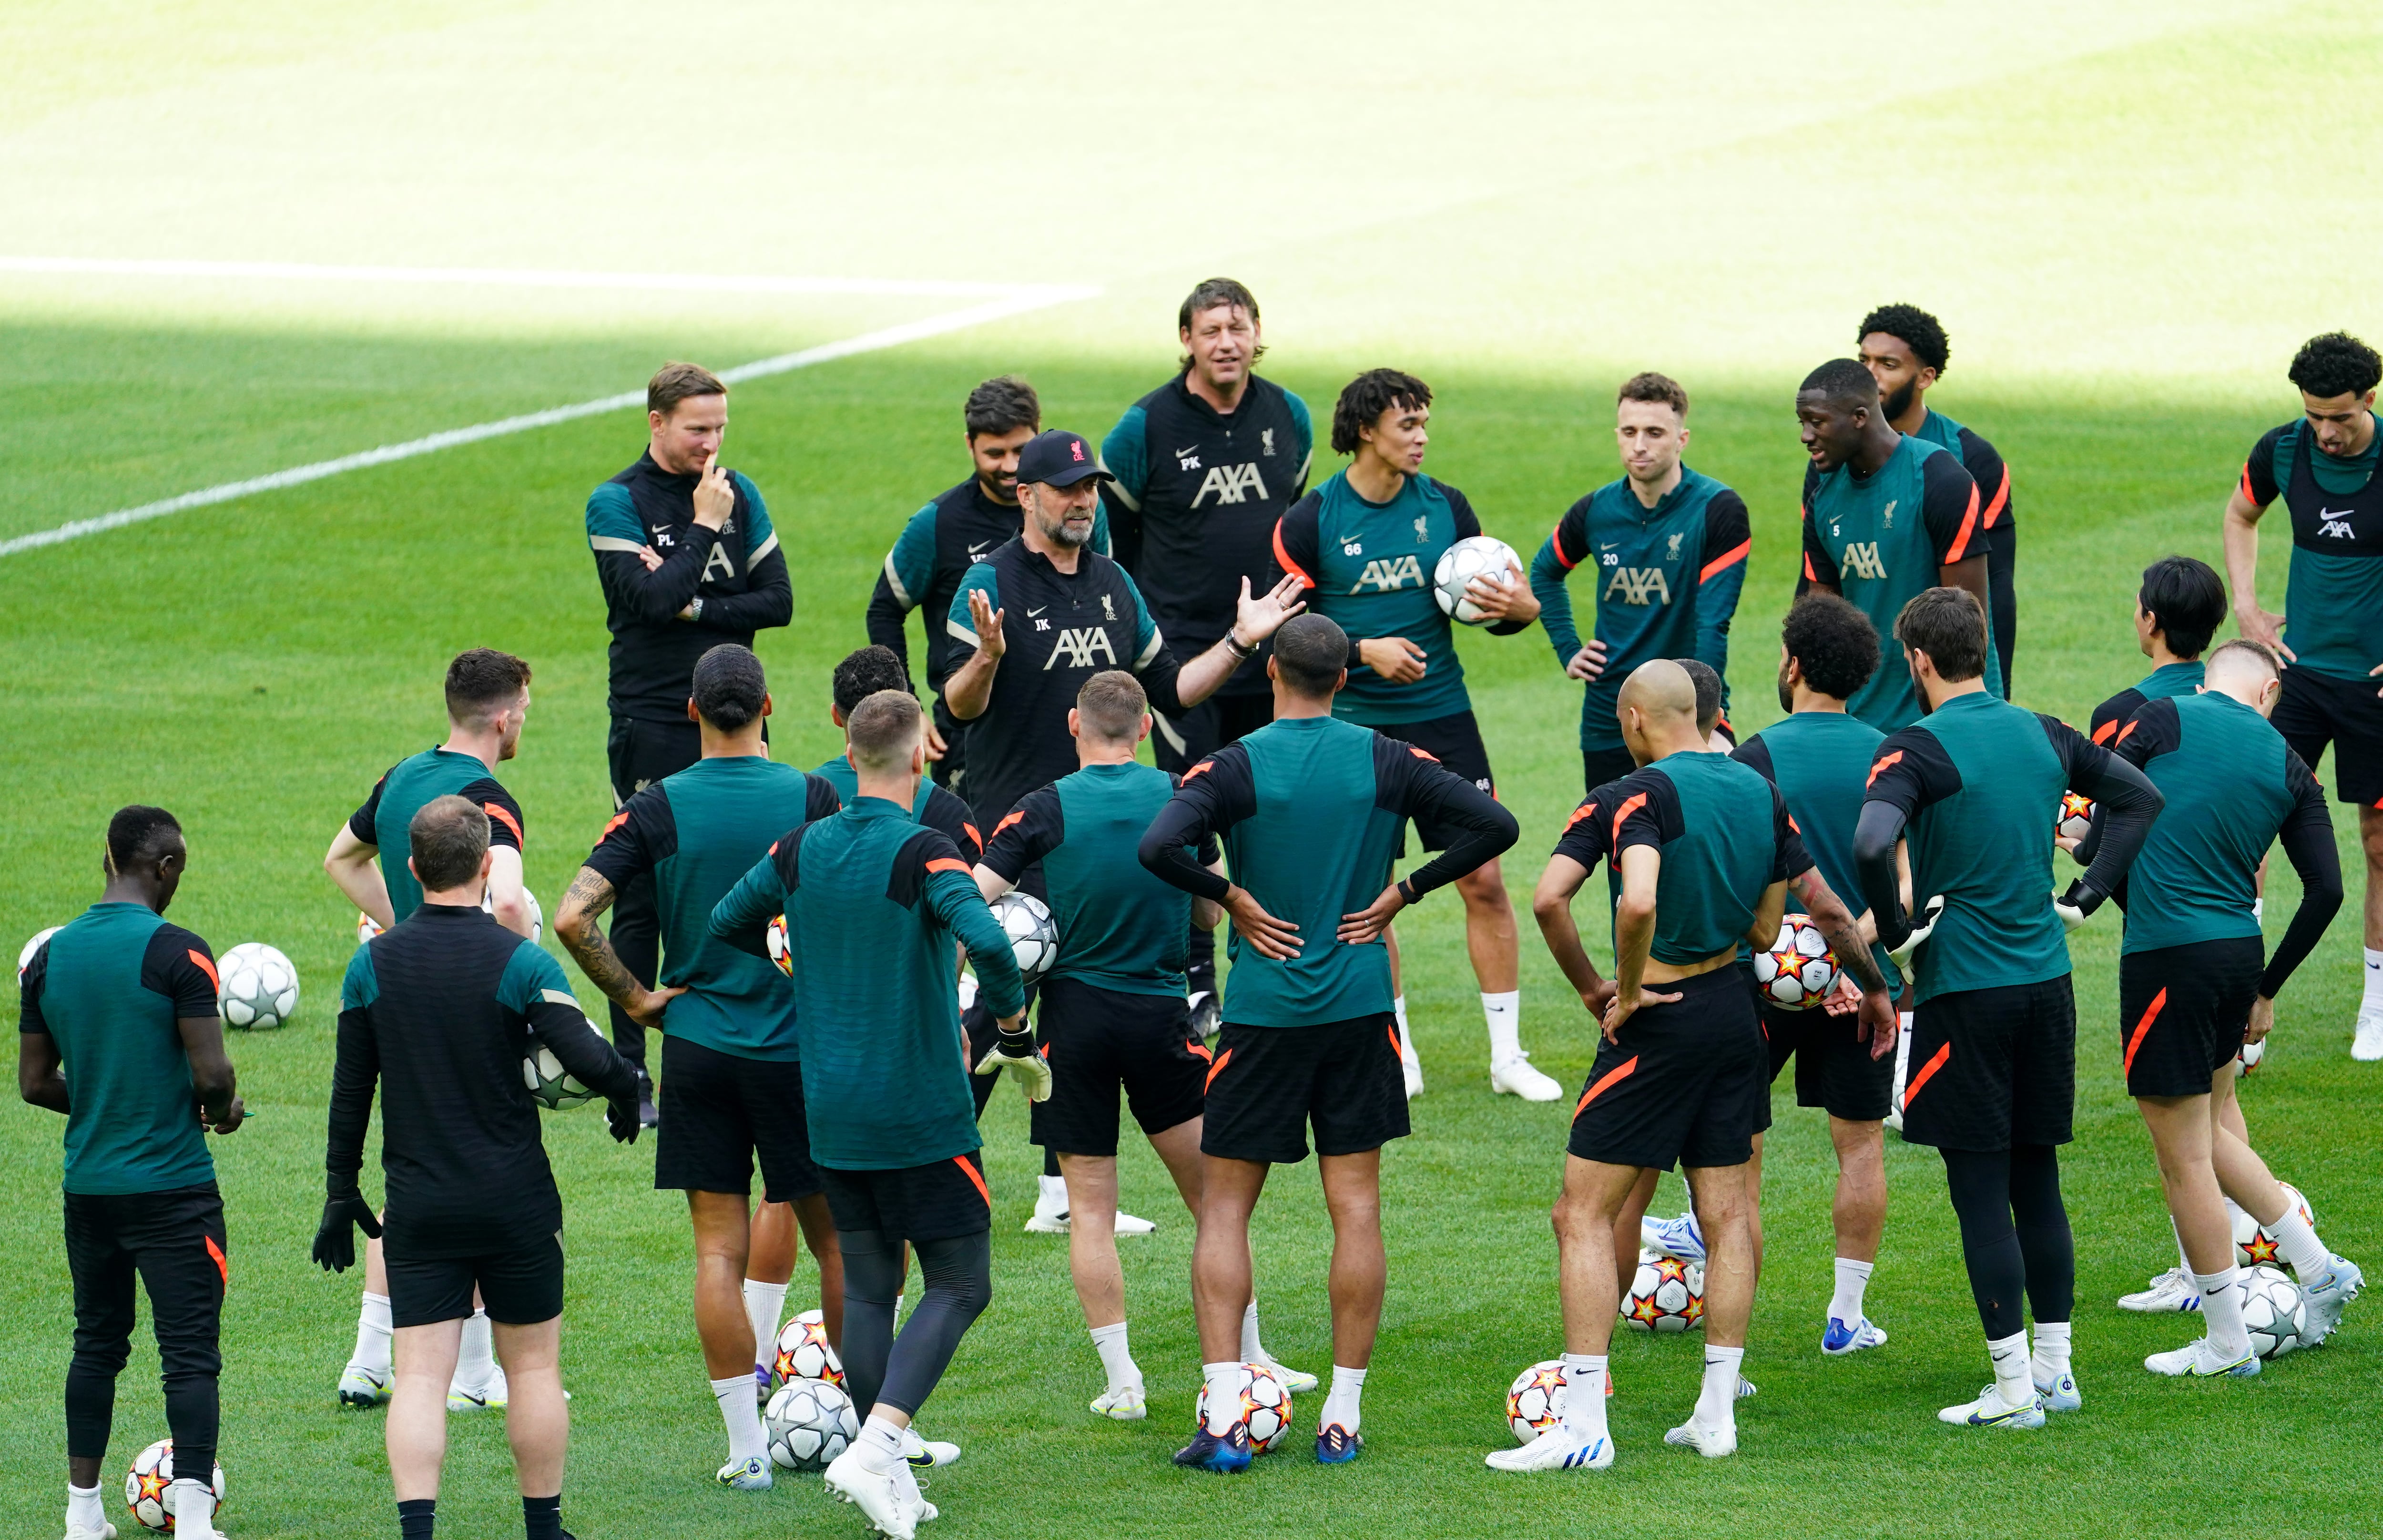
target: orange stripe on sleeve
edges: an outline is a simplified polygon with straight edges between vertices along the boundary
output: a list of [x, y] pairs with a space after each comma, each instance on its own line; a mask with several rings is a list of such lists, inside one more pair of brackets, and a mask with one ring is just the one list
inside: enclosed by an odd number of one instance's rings
[[1272, 546], [1277, 560], [1288, 574], [1297, 577], [1305, 587], [1314, 588], [1317, 586], [1316, 580], [1290, 557], [1283, 540], [1281, 521], [1278, 519], [1273, 534]]
[[2249, 472], [2249, 466], [2247, 459], [2243, 466], [2239, 486], [2240, 492], [2245, 500], [2255, 504], [2257, 500], [2253, 487]]
[[1440, 762], [1437, 757], [1419, 747], [1411, 744], [1407, 745], [1411, 753], [1417, 758], [1436, 764]]
[[1595, 1081], [1586, 1090], [1575, 1107], [1575, 1119], [1584, 1112], [1589, 1103], [1609, 1088], [1634, 1073], [1639, 1061], [1638, 1056], [1635, 1055]]
[[967, 863], [954, 858], [934, 858], [926, 862], [926, 869], [931, 872], [939, 871], [952, 871], [965, 875], [970, 872], [970, 868]]
[[966, 1156], [957, 1156], [952, 1159], [968, 1177], [990, 1210], [992, 1205], [988, 1188], [982, 1176]]
[[1181, 782], [1187, 784], [1192, 779], [1201, 774], [1205, 773], [1212, 768], [1212, 760], [1204, 759], [1184, 773]]
[[2126, 1046], [2123, 1056], [2122, 1074], [2130, 1074], [2133, 1059], [2154, 1023], [2165, 1005], [2167, 992], [2163, 987], [2150, 1003], [2142, 1017], [2132, 1032]]
[[1699, 584], [1706, 582], [1729, 567], [1746, 561], [1750, 551], [1750, 537], [1704, 565], [1699, 573]]
[[1809, 582], [1818, 582], [1817, 577], [1809, 550], [1803, 557], [1803, 577]]
[[189, 957], [210, 979], [219, 993], [221, 990], [220, 979], [216, 967], [205, 954], [196, 949], [188, 949]]
[[2119, 745], [2122, 745], [2137, 727], [2138, 721], [2130, 719], [2118, 733], [2116, 738], [2110, 746], [2114, 748]]
[[2010, 486], [2010, 472], [2005, 462], [2001, 482], [1995, 493], [1984, 511], [1982, 517], [1983, 527], [1991, 530], [1995, 524], [2007, 503]]
[[1907, 1109], [1927, 1083], [1948, 1062], [1952, 1044], [1948, 1041], [1940, 1047], [1917, 1074], [1912, 1077], [1906, 1089], [1904, 1103]]
[[1564, 826], [1565, 832], [1575, 825], [1596, 815], [1599, 811], [1593, 800], [1586, 802], [1576, 808], [1568, 819]]
[[617, 813], [606, 822], [599, 835], [599, 844], [602, 844], [611, 833], [624, 825], [628, 820], [628, 813], [624, 810]]
[[1561, 543], [1562, 520], [1560, 519], [1550, 533], [1550, 539], [1551, 548], [1561, 566], [1568, 573], [1577, 565], [1578, 558], [1567, 556]]
[[1204, 1082], [1204, 1094], [1212, 1088], [1216, 1078], [1225, 1068], [1233, 1055], [1233, 1049], [1229, 1047], [1219, 1053], [1216, 1054]]
[[484, 803], [484, 809], [488, 816], [503, 824], [512, 834], [518, 845], [526, 844], [519, 822], [508, 810], [494, 803]]
[[1649, 794], [1640, 793], [1629, 797], [1617, 808], [1612, 821], [1610, 841], [1618, 844], [1619, 832], [1622, 826], [1633, 813], [1648, 803]]
[[996, 823], [994, 833], [996, 838], [1008, 828], [1022, 821], [1024, 815], [1022, 810], [1011, 811]]
[[1875, 762], [1866, 782], [1866, 790], [1874, 784], [1879, 775], [1890, 769], [1904, 758], [1903, 751], [1898, 750], [1891, 753]]
[[985, 841], [974, 824], [964, 820], [962, 825], [964, 832], [968, 834], [979, 854], [982, 855], [985, 847]]
[[1956, 564], [1967, 557], [1969, 544], [1978, 525], [1980, 508], [1978, 491], [1973, 481], [1970, 495], [1961, 525], [1944, 560], [1945, 565]]
[[2091, 741], [2097, 745], [2103, 745], [2119, 725], [2116, 721], [2105, 722], [2093, 732]]

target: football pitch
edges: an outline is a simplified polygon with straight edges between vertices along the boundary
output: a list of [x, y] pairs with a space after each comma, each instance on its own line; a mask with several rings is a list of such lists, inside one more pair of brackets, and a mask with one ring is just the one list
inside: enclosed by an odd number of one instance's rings
[[[901, 520], [966, 474], [959, 402], [988, 374], [1024, 374], [1048, 425], [1099, 437], [1176, 358], [1174, 313], [1192, 282], [1229, 273], [1261, 297], [1271, 351], [1263, 370], [1326, 413], [1340, 384], [1392, 363], [1437, 391], [1427, 468], [1526, 558], [1574, 498], [1619, 474], [1608, 433], [1615, 385], [1656, 367], [1688, 386], [1691, 464], [1739, 488], [1753, 511], [1753, 558], [1732, 641], [1733, 718], [1743, 730], [1776, 718], [1777, 623], [1796, 563], [1796, 384], [1875, 302], [1908, 300], [1945, 318], [1952, 366], [1930, 400], [1994, 439], [2014, 468], [2020, 704], [2082, 721], [2146, 669], [2128, 626], [2137, 572], [2170, 551], [2220, 563], [2218, 524], [2253, 439], [2296, 409], [2281, 376], [2308, 335], [2383, 334], [2383, 30], [2372, 7], [2179, 0], [2157, 6], [755, 6], [24, 3], [0, 17], [0, 937], [12, 946], [95, 898], [107, 815], [128, 801], [182, 819], [191, 847], [174, 918], [218, 953], [262, 940], [295, 960], [306, 990], [286, 1030], [233, 1037], [254, 1123], [211, 1142], [227, 1200], [232, 1285], [225, 1314], [222, 1524], [234, 1538], [375, 1534], [393, 1529], [380, 1415], [336, 1408], [333, 1387], [354, 1330], [357, 1282], [309, 1263], [340, 975], [354, 918], [318, 864], [383, 769], [438, 740], [448, 657], [487, 644], [536, 669], [527, 733], [503, 777], [527, 813], [528, 885], [552, 909], [611, 809], [604, 762], [604, 611], [582, 531], [587, 490], [636, 456], [636, 409], [593, 410], [47, 544], [24, 537], [200, 491], [634, 390], [665, 359], [784, 364], [736, 384], [724, 460], [762, 488], [794, 573], [796, 619], [758, 647], [773, 683], [777, 758], [809, 767], [841, 746], [827, 716], [828, 670], [865, 639], [862, 610]], [[2085, 1409], [2037, 1433], [1997, 1436], [1940, 1426], [1988, 1375], [1940, 1163], [1889, 1137], [1889, 1221], [1870, 1312], [1885, 1348], [1821, 1357], [1834, 1162], [1819, 1114], [1782, 1085], [1739, 1455], [1708, 1462], [1661, 1444], [1696, 1393], [1698, 1338], [1616, 1334], [1615, 1466], [1596, 1476], [1510, 1477], [1480, 1457], [1508, 1442], [1502, 1392], [1512, 1376], [1560, 1350], [1551, 1234], [1569, 1104], [1490, 1095], [1475, 988], [1453, 897], [1401, 921], [1407, 992], [1429, 1087], [1383, 1161], [1391, 1284], [1368, 1386], [1365, 1453], [1346, 1468], [1315, 1467], [1297, 1437], [1226, 1480], [1171, 1468], [1199, 1380], [1188, 1300], [1190, 1222], [1146, 1150], [1121, 1160], [1124, 1206], [1159, 1223], [1120, 1247], [1152, 1420], [1116, 1425], [1086, 1414], [1101, 1374], [1068, 1279], [1065, 1241], [1020, 1234], [1040, 1163], [1007, 1090], [984, 1120], [995, 1210], [994, 1300], [920, 1424], [965, 1447], [927, 1493], [965, 1535], [2382, 1534], [2383, 1300], [2248, 1383], [2171, 1382], [2140, 1366], [2198, 1317], [2139, 1317], [2111, 1301], [2174, 1261], [2157, 1177], [2118, 1069], [2116, 915], [2071, 939], [2080, 1033], [2077, 1140], [2062, 1153], [2078, 1246], [2077, 1368]], [[691, 1250], [683, 1203], [651, 1189], [652, 1148], [607, 1139], [598, 1112], [546, 1119], [568, 1230], [566, 1523], [585, 1540], [863, 1533], [808, 1475], [759, 1496], [718, 1489], [722, 1453], [689, 1312]], [[2345, 1051], [2359, 989], [2355, 821], [2335, 808], [2350, 901], [2280, 1002], [2272, 1047], [2243, 1100], [2254, 1140], [2338, 1251], [2383, 1262], [2383, 1070]], [[62, 1122], [18, 1104], [0, 1116], [0, 1534], [56, 1534], [70, 1306], [57, 1184]], [[1500, 792], [1523, 822], [1504, 872], [1520, 906], [1580, 789], [1575, 688], [1536, 630], [1461, 641]], [[1253, 1228], [1267, 1346], [1284, 1362], [1328, 1371], [1327, 1229], [1312, 1164], [1278, 1171]], [[453, 1421], [441, 1534], [474, 1540], [520, 1533], [502, 1427]], [[1523, 1037], [1537, 1066], [1577, 1087], [1595, 1051], [1593, 1029], [1525, 921]], [[103, 1483], [164, 1430], [144, 1308]], [[2270, 521], [2264, 601], [2281, 609], [2287, 536]], [[2280, 860], [2266, 890], [2271, 941], [2299, 892]]]

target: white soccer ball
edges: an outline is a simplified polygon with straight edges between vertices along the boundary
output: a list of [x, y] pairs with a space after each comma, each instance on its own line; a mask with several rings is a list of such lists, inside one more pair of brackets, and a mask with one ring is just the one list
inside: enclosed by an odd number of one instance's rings
[[[2281, 1256], [2279, 1239], [2238, 1207], [2233, 1217], [2233, 1235], [2237, 1249], [2238, 1264], [2246, 1267], [2289, 1267]], [[2303, 1222], [2314, 1227], [2313, 1210], [2301, 1191], [2290, 1184], [2278, 1182], [2290, 1208], [2297, 1211]]]
[[763, 1415], [771, 1461], [781, 1468], [804, 1471], [821, 1470], [844, 1452], [859, 1433], [859, 1423], [850, 1398], [838, 1385], [817, 1379], [800, 1378], [788, 1381], [771, 1397]]
[[20, 951], [17, 966], [17, 978], [19, 984], [22, 985], [24, 976], [35, 955], [45, 942], [57, 933], [62, 927], [53, 926], [40, 930], [26, 942]]
[[2056, 834], [2059, 837], [2081, 841], [2089, 834], [2095, 804], [2093, 800], [2075, 792], [2063, 792], [2056, 817]]
[[[1283, 1440], [1290, 1427], [1293, 1408], [1291, 1395], [1271, 1368], [1261, 1364], [1241, 1363], [1234, 1379], [1241, 1405], [1237, 1419], [1247, 1432], [1253, 1455], [1268, 1453]], [[1195, 1418], [1204, 1425], [1207, 1418], [1208, 1391], [1204, 1381], [1195, 1401]]]
[[1644, 1253], [1621, 1310], [1622, 1317], [1632, 1329], [1661, 1333], [1679, 1332], [1700, 1326], [1703, 1319], [1702, 1270], [1698, 1264], [1666, 1256]]
[[1526, 1445], [1561, 1422], [1565, 1403], [1566, 1388], [1562, 1360], [1538, 1361], [1525, 1369], [1512, 1382], [1506, 1401], [1507, 1420], [1517, 1443]]
[[794, 965], [789, 936], [784, 913], [770, 918], [765, 930], [765, 941], [770, 961], [785, 977], [792, 979]]
[[2301, 1287], [2282, 1270], [2268, 1265], [2251, 1268], [2243, 1280], [2241, 1304], [2243, 1319], [2254, 1350], [2260, 1359], [2273, 1359], [2288, 1354], [2301, 1346], [2305, 1326], [2305, 1309]]
[[2237, 1062], [2241, 1076], [2248, 1076], [2255, 1070], [2263, 1060], [2266, 1046], [2264, 1039], [2258, 1041], [2245, 1041], [2238, 1053]]
[[248, 942], [234, 946], [216, 961], [219, 978], [218, 1012], [225, 1024], [237, 1029], [271, 1030], [287, 1023], [300, 1000], [300, 982], [293, 965], [281, 952], [262, 942]]
[[359, 945], [364, 944], [384, 932], [378, 922], [370, 914], [359, 911], [355, 926], [356, 938]]
[[[534, 942], [542, 942], [543, 927], [543, 908], [533, 893], [524, 886], [523, 896], [533, 927], [528, 938]], [[482, 906], [484, 913], [493, 914], [493, 893], [485, 887]]]
[[994, 901], [990, 907], [1010, 940], [1016, 960], [1025, 983], [1031, 985], [1039, 981], [1057, 958], [1056, 929], [1049, 909], [1040, 899], [1021, 891], [1014, 891]]
[[1475, 578], [1488, 578], [1512, 586], [1525, 580], [1515, 574], [1522, 565], [1514, 550], [1501, 540], [1484, 535], [1459, 539], [1441, 554], [1433, 573], [1433, 596], [1442, 612], [1462, 624], [1477, 625], [1488, 622], [1480, 610], [1466, 595], [1467, 585]]
[[1777, 938], [1768, 950], [1754, 954], [1752, 964], [1758, 985], [1771, 1004], [1789, 1009], [1808, 1009], [1820, 1004], [1837, 985], [1840, 966], [1827, 942], [1808, 915], [1786, 914]]
[[[132, 1517], [142, 1528], [157, 1534], [172, 1534], [176, 1530], [175, 1518], [167, 1506], [167, 1491], [175, 1478], [171, 1439], [163, 1439], [148, 1447], [135, 1457], [125, 1482], [126, 1504]], [[218, 1460], [213, 1471], [214, 1511], [220, 1511], [226, 1493], [225, 1474]]]
[[[531, 1095], [543, 1110], [552, 1111], [574, 1108], [596, 1099], [596, 1092], [569, 1073], [550, 1049], [534, 1040], [523, 1062], [524, 1081]], [[597, 1029], [591, 1019], [587, 1024], [591, 1031]]]
[[772, 1372], [777, 1379], [788, 1385], [809, 1381], [843, 1386], [846, 1376], [837, 1354], [827, 1337], [822, 1312], [815, 1309], [800, 1312], [782, 1328], [776, 1340]]

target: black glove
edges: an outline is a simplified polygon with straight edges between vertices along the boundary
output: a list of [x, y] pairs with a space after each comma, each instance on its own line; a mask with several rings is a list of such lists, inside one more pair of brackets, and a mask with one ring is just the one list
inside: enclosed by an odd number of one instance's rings
[[2089, 884], [2082, 876], [2072, 881], [2066, 893], [2055, 901], [2056, 911], [2067, 930], [2073, 930], [2090, 918], [2105, 900], [2105, 895]]
[[635, 1143], [642, 1128], [637, 1097], [633, 1094], [627, 1097], [609, 1100], [607, 1110], [608, 1127], [617, 1142]]
[[356, 1263], [353, 1227], [361, 1226], [368, 1238], [378, 1238], [383, 1229], [375, 1213], [356, 1190], [352, 1189], [344, 1193], [335, 1193], [327, 1199], [311, 1252], [313, 1261], [326, 1270], [339, 1273]]

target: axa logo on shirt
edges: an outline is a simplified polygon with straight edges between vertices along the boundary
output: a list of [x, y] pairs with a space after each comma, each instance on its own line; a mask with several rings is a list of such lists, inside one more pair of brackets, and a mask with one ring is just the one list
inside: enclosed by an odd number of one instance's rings
[[[1253, 492], [1262, 501], [1269, 495], [1254, 462], [1241, 464], [1208, 468], [1191, 506], [1197, 510], [1213, 493], [1219, 504], [1242, 504]], [[1196, 467], [1196, 461], [1185, 466], [1186, 470]]]
[[1352, 595], [1370, 589], [1378, 592], [1391, 592], [1409, 585], [1425, 586], [1426, 579], [1417, 558], [1412, 554], [1392, 559], [1371, 559], [1349, 591]]
[[736, 575], [734, 562], [724, 545], [715, 544], [710, 552], [699, 582], [710, 582], [717, 575], [732, 581]]
[[1071, 668], [1118, 667], [1117, 659], [1105, 628], [1092, 627], [1064, 628], [1059, 633], [1044, 666], [1045, 672], [1062, 663]]
[[2321, 507], [2317, 515], [2321, 522], [2317, 534], [2324, 536], [2355, 539], [2356, 536], [2350, 519], [2354, 510], [2336, 511]]
[[1845, 548], [1839, 563], [1846, 576], [1869, 580], [1884, 580], [1888, 574], [1876, 542], [1851, 542]]
[[1667, 578], [1662, 569], [1615, 567], [1602, 598], [1609, 599], [1618, 598], [1629, 604], [1645, 605], [1652, 601], [1667, 605], [1672, 601]]

